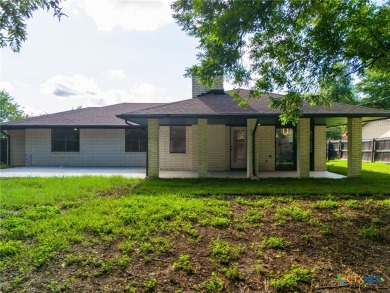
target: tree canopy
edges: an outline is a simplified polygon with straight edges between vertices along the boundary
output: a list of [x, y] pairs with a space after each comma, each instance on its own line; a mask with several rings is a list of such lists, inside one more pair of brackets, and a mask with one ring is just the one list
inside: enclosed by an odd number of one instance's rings
[[27, 38], [27, 28], [26, 21], [30, 18], [32, 18], [34, 12], [40, 9], [53, 10], [55, 16], [59, 18], [64, 15], [62, 12], [61, 2], [64, 0], [0, 0], [0, 47], [10, 47], [15, 52], [19, 52], [23, 43]]
[[0, 122], [4, 122], [12, 120], [16, 120], [21, 119], [29, 117], [28, 116], [20, 106], [15, 102], [13, 98], [9, 93], [4, 90], [0, 90]]
[[282, 122], [296, 122], [301, 114], [301, 100], [306, 99], [314, 105], [329, 103], [329, 95], [320, 92], [321, 85], [329, 85], [343, 78], [346, 83], [349, 76], [359, 75], [364, 77], [368, 69], [383, 74], [390, 74], [390, 0], [382, 3], [366, 0], [329, 0], [325, 1], [309, 0], [247, 1], [233, 0], [229, 1], [219, 0], [210, 1], [190, 0], [178, 0], [172, 5], [175, 20], [186, 33], [199, 39], [198, 63], [187, 70], [185, 75], [197, 75], [204, 84], [211, 84], [213, 76], [222, 75], [237, 87], [246, 86], [252, 89], [252, 96], [275, 91], [286, 92], [284, 98], [271, 101], [271, 106], [281, 109], [284, 113], [281, 117]]

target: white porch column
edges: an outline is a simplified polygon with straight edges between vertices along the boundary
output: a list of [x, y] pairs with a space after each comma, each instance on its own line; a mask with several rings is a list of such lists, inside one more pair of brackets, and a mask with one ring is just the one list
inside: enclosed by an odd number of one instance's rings
[[[250, 178], [256, 175], [255, 173], [254, 175], [254, 164], [257, 165], [256, 161], [255, 159], [256, 155], [253, 150], [253, 143], [255, 143], [255, 137], [253, 136], [253, 132], [256, 126], [257, 120], [258, 119], [249, 118], [251, 119], [247, 119], [247, 142], [246, 140], [247, 146], [247, 177]], [[256, 146], [254, 149], [256, 150]]]
[[348, 163], [347, 161], [348, 168], [347, 177], [360, 177], [362, 170], [362, 118], [348, 118]]
[[197, 141], [198, 147], [198, 177], [207, 177], [208, 166], [207, 157], [207, 134], [208, 136], [207, 129], [207, 119], [198, 119], [198, 143]]
[[310, 176], [310, 118], [300, 118], [297, 127], [297, 172], [299, 178], [305, 178]]
[[318, 125], [314, 126], [314, 171], [326, 171], [326, 126], [324, 125]]
[[159, 120], [157, 119], [148, 119], [148, 177], [153, 177], [158, 178], [159, 176]]

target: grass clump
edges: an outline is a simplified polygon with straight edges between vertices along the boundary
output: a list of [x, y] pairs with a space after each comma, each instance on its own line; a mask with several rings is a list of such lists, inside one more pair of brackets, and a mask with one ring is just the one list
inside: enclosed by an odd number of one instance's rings
[[376, 240], [381, 240], [383, 236], [381, 230], [378, 228], [372, 225], [368, 226], [366, 226], [360, 229], [359, 230], [358, 232], [359, 236], [360, 236], [367, 239]]
[[362, 209], [362, 207], [358, 202], [357, 200], [350, 199], [345, 202], [345, 206], [347, 207], [355, 210]]
[[146, 280], [145, 280], [143, 284], [144, 288], [145, 288], [145, 292], [154, 292], [156, 288], [157, 284], [157, 280], [154, 278], [150, 278]]
[[339, 204], [335, 201], [332, 199], [329, 199], [325, 200], [319, 201], [313, 205], [313, 208], [316, 209], [322, 210], [331, 209], [335, 209], [339, 207]]
[[211, 241], [210, 245], [211, 253], [212, 257], [216, 258], [220, 263], [227, 264], [232, 260], [237, 259], [242, 251], [241, 247], [235, 247], [231, 246], [229, 242], [218, 239], [216, 240]]
[[287, 217], [288, 218], [294, 219], [297, 221], [308, 221], [310, 218], [311, 211], [309, 210], [305, 210], [298, 207], [292, 206], [288, 207], [278, 207], [275, 213], [274, 218], [280, 222], [278, 223], [284, 223]]
[[291, 243], [287, 241], [286, 241], [281, 237], [271, 236], [273, 237], [265, 238], [263, 241], [261, 247], [263, 248], [280, 249], [284, 249], [288, 247]]
[[173, 263], [173, 266], [175, 269], [179, 269], [184, 271], [188, 273], [192, 273], [193, 272], [193, 268], [190, 257], [189, 255], [180, 255], [179, 257], [179, 261]]
[[248, 210], [247, 211], [244, 216], [243, 219], [245, 221], [252, 224], [255, 224], [255, 226], [260, 226], [257, 224], [259, 224], [264, 216], [265, 215], [257, 210], [257, 209], [252, 208]]
[[222, 292], [224, 289], [224, 283], [222, 279], [217, 276], [213, 271], [210, 278], [209, 278], [204, 282], [203, 282], [201, 287], [202, 287], [208, 292]]
[[301, 283], [310, 283], [312, 278], [313, 271], [307, 269], [303, 269], [298, 266], [293, 266], [291, 270], [285, 271], [283, 275], [278, 278], [272, 278], [271, 281], [271, 285], [272, 285], [278, 290], [292, 290], [297, 288], [300, 282]]
[[224, 269], [224, 273], [227, 279], [233, 282], [236, 282], [241, 281], [245, 279], [242, 273], [240, 272], [237, 264], [235, 264], [229, 268]]

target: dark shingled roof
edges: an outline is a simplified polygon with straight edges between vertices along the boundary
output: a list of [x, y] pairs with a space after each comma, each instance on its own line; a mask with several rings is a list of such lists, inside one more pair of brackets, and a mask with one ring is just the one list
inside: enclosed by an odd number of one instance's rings
[[[190, 116], [201, 115], [205, 116], [222, 115], [266, 116], [278, 116], [282, 112], [269, 108], [269, 97], [280, 98], [284, 96], [277, 94], [264, 95], [257, 99], [250, 100], [247, 108], [238, 106], [238, 102], [230, 95], [226, 93], [221, 95], [211, 94], [177, 102], [169, 103], [158, 106], [134, 111], [124, 114], [118, 116], [122, 118], [127, 118], [147, 116], [162, 117], [165, 115], [178, 116]], [[382, 116], [389, 117], [390, 111], [370, 108], [353, 105], [337, 103], [331, 103], [331, 107], [319, 106], [312, 107], [309, 103], [305, 101], [302, 108], [304, 116], [343, 116], [348, 115], [356, 116], [360, 115], [365, 116]], [[249, 90], [239, 90], [240, 97], [249, 98]]]
[[162, 105], [161, 103], [123, 103], [100, 107], [92, 107], [84, 108], [51, 114], [43, 115], [25, 119], [7, 122], [1, 124], [1, 129], [33, 128], [54, 127], [61, 127], [68, 126], [77, 127], [104, 128], [115, 128], [126, 127], [127, 125], [123, 119], [116, 117], [116, 115], [121, 113], [140, 110], [151, 107]]

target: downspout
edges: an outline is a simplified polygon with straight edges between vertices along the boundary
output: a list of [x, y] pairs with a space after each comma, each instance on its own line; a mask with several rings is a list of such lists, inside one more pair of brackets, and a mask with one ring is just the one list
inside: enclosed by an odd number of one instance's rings
[[252, 159], [253, 171], [253, 175], [255, 176], [257, 175], [256, 156], [255, 144], [256, 140], [256, 133], [259, 122], [259, 121], [258, 117], [256, 120], [256, 124], [254, 130], [253, 128], [252, 137], [252, 155], [253, 153]]
[[[148, 133], [148, 130], [144, 128], [135, 126], [135, 125], [129, 123], [127, 119], [126, 118], [125, 123], [133, 128], [136, 128], [137, 129], [145, 132]], [[148, 177], [148, 156], [149, 156], [148, 154], [149, 152], [147, 147], [146, 158], [146, 177]], [[148, 136], [147, 134], [147, 138], [148, 140]], [[147, 142], [148, 144], [148, 141]]]
[[10, 166], [10, 156], [11, 152], [10, 147], [10, 136], [2, 130], [0, 130], [1, 133], [7, 137], [7, 165]]

